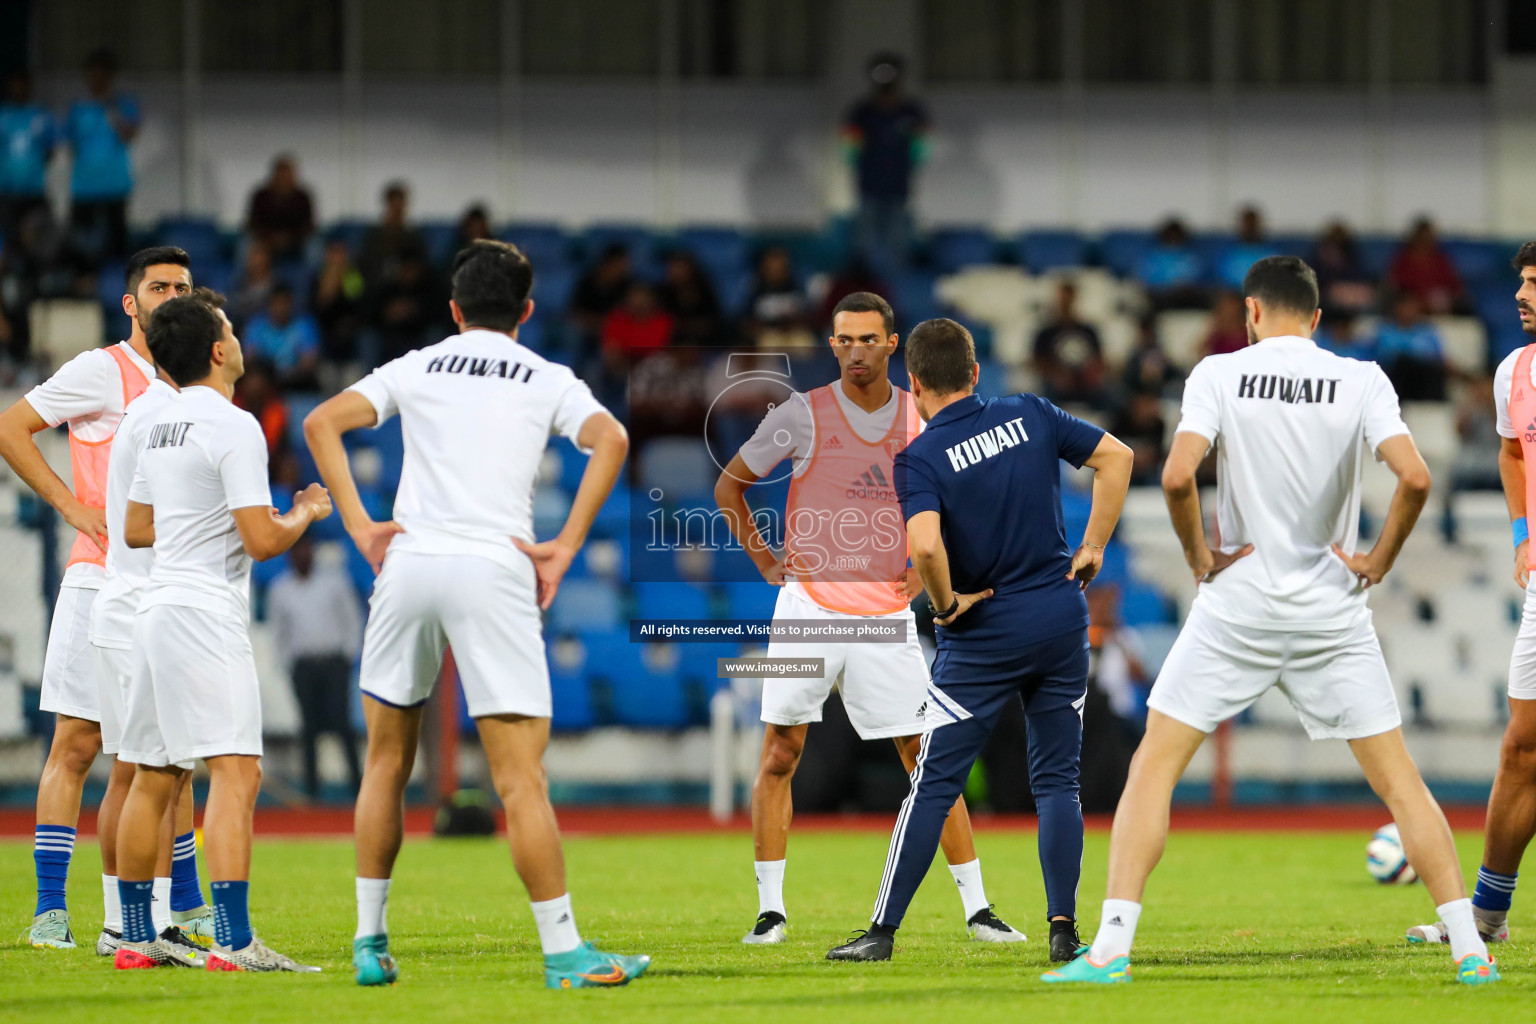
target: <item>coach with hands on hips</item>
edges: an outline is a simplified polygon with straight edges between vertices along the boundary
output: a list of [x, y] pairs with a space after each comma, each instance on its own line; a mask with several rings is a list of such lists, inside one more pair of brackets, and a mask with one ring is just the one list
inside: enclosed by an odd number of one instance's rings
[[[1039, 850], [1046, 890], [1052, 960], [1070, 961], [1079, 945], [1074, 916], [1084, 837], [1078, 787], [1084, 701], [1088, 675], [1087, 604], [1082, 592], [1097, 573], [1127, 494], [1133, 461], [1131, 450], [1112, 436], [1029, 393], [984, 400], [973, 393], [979, 374], [971, 335], [955, 321], [940, 319], [923, 322], [909, 336], [906, 359], [911, 391], [926, 427], [894, 460], [895, 483], [906, 520], [911, 556], [932, 602], [938, 633], [934, 702], [927, 721], [944, 723], [923, 737], [909, 793], [898, 816], [869, 931], [828, 952], [829, 960], [890, 960], [895, 931], [932, 861], [946, 817], [1007, 702], [1022, 698], [1027, 716], [1031, 782], [1039, 814]], [[1093, 502], [1083, 541], [1073, 552], [1066, 542], [1060, 498], [1060, 460], [1094, 469]]]

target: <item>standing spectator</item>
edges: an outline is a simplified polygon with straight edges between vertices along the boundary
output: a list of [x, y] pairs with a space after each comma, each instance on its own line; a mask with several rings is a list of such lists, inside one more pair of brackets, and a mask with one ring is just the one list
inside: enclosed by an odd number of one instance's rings
[[1446, 397], [1446, 370], [1439, 334], [1424, 314], [1424, 305], [1418, 293], [1406, 291], [1397, 295], [1392, 306], [1392, 315], [1378, 326], [1374, 342], [1375, 357], [1403, 401], [1443, 401]]
[[621, 304], [609, 313], [602, 330], [602, 349], [605, 363], [612, 372], [621, 372], [635, 354], [667, 347], [671, 344], [675, 323], [674, 318], [659, 305], [654, 289], [642, 282], [635, 282], [630, 287]]
[[1423, 308], [1436, 315], [1447, 314], [1464, 303], [1464, 287], [1459, 275], [1449, 257], [1440, 246], [1435, 225], [1429, 218], [1420, 218], [1413, 225], [1406, 241], [1395, 257], [1389, 275], [1390, 282], [1395, 291], [1413, 293], [1419, 300]]
[[283, 401], [270, 366], [258, 359], [252, 359], [246, 366], [245, 372], [235, 385], [233, 403], [256, 418], [261, 428], [268, 447], [269, 458], [275, 460], [285, 451], [288, 420], [287, 406]]
[[[320, 330], [320, 349], [322, 365], [328, 374], [359, 359], [359, 340], [365, 321], [366, 284], [361, 272], [352, 261], [345, 242], [334, 238], [326, 246], [320, 271], [314, 283], [310, 303]], [[339, 386], [340, 379], [326, 384]]]
[[493, 238], [488, 211], [484, 205], [476, 204], [466, 209], [459, 220], [455, 235], [453, 250], [449, 255], [450, 264], [454, 255], [474, 241]]
[[1156, 394], [1142, 392], [1131, 395], [1113, 421], [1111, 433], [1131, 448], [1133, 456], [1131, 482], [1133, 486], [1154, 485], [1160, 481], [1162, 465], [1166, 454], [1165, 442], [1166, 426], [1162, 413], [1161, 400]]
[[362, 618], [358, 597], [346, 575], [337, 569], [315, 569], [313, 543], [308, 536], [300, 538], [288, 553], [290, 570], [272, 583], [267, 596], [268, 619], [274, 626], [277, 651], [288, 670], [301, 715], [306, 793], [314, 800], [320, 795], [317, 752], [319, 736], [328, 732], [339, 738], [346, 761], [352, 792], [355, 796], [362, 778], [350, 712], [350, 684], [352, 664], [360, 649]]
[[1246, 322], [1246, 308], [1242, 296], [1235, 292], [1223, 291], [1216, 296], [1206, 336], [1201, 348], [1202, 355], [1215, 355], [1240, 351], [1250, 343]]
[[1205, 261], [1191, 244], [1188, 231], [1181, 220], [1171, 217], [1158, 228], [1157, 243], [1138, 260], [1134, 276], [1146, 289], [1154, 309], [1203, 308], [1207, 302], [1203, 282], [1206, 271]]
[[1374, 306], [1376, 298], [1376, 283], [1364, 267], [1355, 238], [1343, 221], [1334, 221], [1327, 228], [1317, 243], [1312, 262], [1318, 278], [1320, 295], [1325, 317], [1351, 317], [1366, 313]]
[[673, 317], [675, 324], [673, 343], [680, 346], [712, 346], [724, 341], [724, 328], [719, 301], [713, 286], [691, 253], [676, 250], [666, 258], [664, 280], [658, 292], [662, 308]]
[[1156, 319], [1150, 315], [1139, 320], [1136, 346], [1127, 358], [1122, 375], [1122, 384], [1127, 394], [1149, 394], [1160, 397], [1184, 378], [1184, 372], [1174, 364], [1162, 347], [1156, 328]]
[[387, 185], [382, 194], [383, 209], [380, 221], [364, 235], [358, 264], [371, 290], [381, 289], [392, 282], [405, 262], [413, 259], [425, 262], [429, 255], [424, 237], [408, 224], [409, 189], [402, 181], [394, 181]]
[[88, 95], [75, 101], [67, 115], [65, 133], [73, 153], [71, 188], [71, 229], [75, 246], [97, 259], [111, 259], [125, 254], [127, 243], [126, 205], [134, 183], [129, 148], [141, 125], [137, 99], [115, 88], [117, 57], [108, 50], [96, 50], [86, 60], [85, 75]]
[[1215, 269], [1219, 284], [1226, 288], [1241, 290], [1244, 279], [1249, 268], [1260, 259], [1276, 254], [1276, 249], [1268, 242], [1262, 212], [1255, 206], [1250, 204], [1239, 208], [1236, 227], [1236, 240], [1224, 248], [1218, 257]]
[[270, 256], [278, 262], [303, 258], [306, 245], [315, 228], [313, 206], [310, 194], [298, 181], [295, 157], [283, 153], [274, 159], [269, 178], [251, 196], [246, 221], [246, 230], [254, 240], [266, 248]]
[[271, 292], [278, 282], [273, 270], [271, 257], [264, 245], [254, 242], [247, 247], [244, 265], [230, 286], [230, 297], [227, 309], [228, 315], [237, 332], [242, 333], [249, 319], [266, 307]]
[[1107, 403], [1106, 370], [1101, 342], [1097, 329], [1080, 319], [1075, 309], [1076, 287], [1069, 279], [1058, 283], [1053, 320], [1036, 333], [1032, 347], [1034, 367], [1042, 382], [1044, 396], [1055, 403], [1082, 403], [1101, 408]]
[[45, 179], [48, 162], [59, 139], [59, 126], [47, 109], [33, 100], [31, 74], [18, 68], [7, 75], [5, 99], [0, 104], [0, 234], [8, 244], [13, 240], [26, 214], [37, 209], [47, 210]]
[[866, 263], [879, 275], [887, 277], [905, 268], [910, 243], [909, 208], [914, 172], [926, 156], [929, 121], [923, 105], [905, 95], [903, 88], [905, 61], [895, 54], [878, 54], [869, 61], [868, 72], [873, 91], [851, 109], [844, 120], [843, 133], [847, 155], [855, 170], [859, 204], [858, 217], [859, 247]]
[[599, 347], [606, 318], [620, 303], [628, 292], [633, 280], [629, 250], [620, 243], [610, 243], [601, 252], [595, 264], [585, 271], [574, 286], [567, 311], [582, 345], [581, 357], [585, 357]]
[[242, 342], [250, 355], [270, 363], [276, 372], [281, 386], [287, 389], [312, 391], [318, 389], [317, 370], [320, 354], [319, 329], [315, 318], [308, 313], [296, 312], [293, 291], [289, 285], [279, 282], [270, 292], [266, 309], [252, 318], [242, 333]]
[[406, 352], [442, 340], [432, 335], [447, 329], [448, 295], [423, 254], [409, 253], [398, 261], [394, 271], [375, 293], [369, 324], [377, 340], [377, 358], [380, 364], [395, 359]]
[[760, 253], [755, 270], [752, 293], [747, 305], [745, 332], [758, 347], [802, 347], [812, 344], [809, 299], [797, 281], [788, 250], [780, 246], [771, 246]]

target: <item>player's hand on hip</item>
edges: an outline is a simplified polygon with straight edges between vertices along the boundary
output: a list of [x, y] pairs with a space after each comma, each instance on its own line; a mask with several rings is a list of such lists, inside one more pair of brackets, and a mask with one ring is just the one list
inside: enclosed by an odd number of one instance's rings
[[1346, 554], [1338, 544], [1334, 544], [1331, 549], [1366, 588], [1380, 582], [1386, 574], [1387, 568], [1378, 564], [1369, 553]]
[[1074, 554], [1069, 571], [1066, 575], [1066, 579], [1079, 581], [1080, 589], [1085, 590], [1101, 569], [1103, 561], [1104, 551], [1103, 547], [1093, 547], [1083, 543]]
[[107, 525], [104, 509], [91, 506], [77, 500], [61, 513], [68, 524], [91, 540], [102, 552], [106, 552], [107, 534]]
[[934, 620], [938, 625], [949, 626], [969, 609], [979, 602], [993, 595], [994, 591], [990, 588], [980, 592], [954, 595], [958, 600], [958, 606], [953, 614], [945, 618], [938, 618]]
[[781, 556], [765, 569], [760, 569], [765, 581], [774, 586], [781, 586], [793, 577], [786, 565], [786, 557]]
[[898, 591], [904, 599], [910, 602], [923, 592], [925, 588], [920, 575], [915, 567], [909, 566], [904, 573], [896, 582]]
[[1192, 564], [1191, 568], [1197, 583], [1210, 582], [1236, 561], [1252, 553], [1254, 549], [1253, 545], [1249, 544], [1229, 554], [1216, 549], [1206, 548], [1205, 557]]
[[305, 504], [312, 508], [312, 520], [317, 521], [327, 518], [332, 512], [333, 506], [327, 489], [318, 483], [313, 483], [294, 496], [294, 505]]
[[538, 581], [537, 597], [540, 609], [546, 610], [550, 607], [562, 580], [576, 554], [576, 549], [557, 539], [531, 544], [514, 537], [513, 544], [531, 559], [534, 565]]
[[1515, 562], [1514, 579], [1523, 590], [1529, 586], [1530, 573], [1528, 559], [1529, 541], [1524, 541], [1515, 549]]
[[369, 522], [351, 534], [354, 543], [376, 575], [380, 572], [388, 548], [395, 535], [404, 532], [403, 528], [396, 522], [392, 520], [384, 522]]

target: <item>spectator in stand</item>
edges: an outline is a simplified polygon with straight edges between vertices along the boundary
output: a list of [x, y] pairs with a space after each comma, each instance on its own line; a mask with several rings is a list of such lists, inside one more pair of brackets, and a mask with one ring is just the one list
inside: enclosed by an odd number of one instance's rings
[[916, 169], [926, 158], [929, 121], [924, 106], [904, 93], [905, 60], [895, 54], [878, 54], [869, 61], [868, 74], [873, 90], [846, 114], [842, 131], [847, 158], [854, 168], [859, 205], [858, 216], [858, 247], [869, 267], [886, 277], [905, 268], [910, 244], [910, 198]]
[[1143, 644], [1135, 629], [1124, 625], [1120, 614], [1121, 592], [1115, 584], [1109, 583], [1090, 588], [1087, 592], [1089, 611], [1089, 647], [1096, 655], [1092, 662], [1095, 685], [1107, 698], [1109, 708], [1131, 742], [1138, 742], [1143, 729], [1146, 693], [1150, 686], [1152, 673], [1146, 668]]
[[604, 360], [611, 372], [622, 373], [634, 355], [668, 347], [673, 341], [675, 319], [659, 304], [655, 291], [647, 284], [639, 281], [632, 283], [621, 304], [610, 312], [605, 319], [601, 337]]
[[1058, 283], [1052, 321], [1037, 332], [1031, 347], [1035, 371], [1042, 381], [1044, 397], [1058, 404], [1075, 403], [1101, 408], [1107, 405], [1106, 369], [1101, 341], [1096, 328], [1080, 319], [1075, 308], [1077, 291], [1074, 283], [1064, 279]]
[[471, 206], [462, 214], [457, 226], [453, 249], [449, 256], [449, 264], [457, 253], [474, 241], [493, 238], [488, 212], [485, 206], [478, 204]]
[[313, 800], [319, 798], [318, 738], [329, 732], [341, 742], [353, 796], [357, 793], [361, 778], [356, 738], [350, 712], [350, 685], [352, 665], [361, 648], [362, 614], [357, 595], [345, 573], [335, 568], [315, 568], [313, 541], [302, 536], [288, 552], [289, 570], [273, 582], [267, 594], [267, 615], [274, 628], [277, 652], [288, 671], [301, 716], [306, 793]]
[[628, 248], [620, 243], [610, 243], [601, 252], [596, 262], [583, 273], [574, 287], [567, 311], [576, 331], [582, 347], [580, 355], [583, 359], [599, 348], [606, 318], [623, 300], [634, 281]]
[[1157, 244], [1138, 260], [1134, 276], [1144, 287], [1155, 310], [1194, 308], [1204, 308], [1208, 299], [1203, 284], [1206, 272], [1205, 260], [1191, 244], [1188, 231], [1181, 220], [1171, 217], [1158, 228]]
[[1451, 490], [1499, 490], [1502, 486], [1499, 467], [1501, 439], [1497, 431], [1493, 377], [1480, 374], [1470, 380], [1456, 409], [1456, 426], [1459, 444], [1451, 466]]
[[1229, 291], [1221, 291], [1217, 296], [1211, 312], [1209, 327], [1201, 349], [1202, 356], [1221, 354], [1240, 351], [1249, 344], [1246, 322], [1246, 306], [1240, 294]]
[[358, 263], [370, 290], [382, 289], [394, 280], [403, 264], [411, 260], [426, 261], [429, 255], [424, 237], [408, 224], [409, 189], [402, 181], [394, 181], [387, 185], [382, 194], [383, 209], [380, 222], [368, 231], [363, 238]]
[[1131, 394], [1114, 419], [1110, 432], [1130, 447], [1133, 453], [1133, 464], [1131, 482], [1133, 486], [1154, 485], [1159, 483], [1166, 450], [1165, 446], [1166, 426], [1162, 413], [1161, 399], [1154, 393], [1140, 392]]
[[744, 326], [744, 333], [759, 347], [805, 347], [814, 343], [810, 318], [810, 301], [798, 282], [788, 250], [781, 246], [769, 246], [759, 255], [755, 269], [752, 292], [748, 302]]
[[274, 460], [285, 451], [288, 420], [287, 408], [281, 397], [271, 367], [259, 360], [253, 359], [247, 363], [244, 375], [236, 383], [233, 398], [234, 404], [256, 418], [264, 434], [270, 458]]
[[263, 245], [254, 242], [247, 247], [244, 264], [239, 274], [231, 284], [229, 302], [226, 308], [229, 317], [237, 333], [242, 332], [250, 319], [266, 307], [272, 290], [279, 282], [274, 273], [270, 254]]
[[127, 245], [126, 205], [133, 188], [133, 174], [128, 146], [139, 132], [140, 116], [136, 98], [115, 88], [117, 62], [114, 54], [105, 49], [92, 52], [84, 67], [88, 95], [74, 102], [67, 115], [65, 130], [73, 155], [71, 186], [71, 233], [75, 247], [97, 259], [109, 259], [125, 255]]
[[1353, 317], [1369, 312], [1376, 303], [1376, 283], [1364, 267], [1355, 238], [1343, 221], [1334, 221], [1325, 229], [1316, 246], [1311, 260], [1318, 279], [1321, 302], [1325, 317]]
[[1418, 297], [1424, 309], [1435, 315], [1447, 314], [1465, 305], [1465, 293], [1463, 283], [1454, 265], [1439, 243], [1435, 224], [1428, 218], [1420, 218], [1413, 225], [1406, 241], [1395, 257], [1389, 273], [1390, 284], [1396, 291], [1412, 293]]
[[280, 283], [271, 288], [266, 309], [252, 318], [241, 334], [242, 343], [249, 354], [270, 364], [275, 371], [281, 386], [288, 390], [313, 391], [319, 388], [317, 373], [320, 351], [319, 329], [315, 318], [308, 313], [296, 311], [293, 290], [286, 283]]
[[295, 158], [287, 153], [274, 158], [268, 180], [251, 195], [246, 221], [246, 232], [267, 250], [272, 259], [279, 262], [302, 259], [308, 242], [315, 229], [313, 203], [309, 192], [298, 182]]
[[674, 320], [673, 344], [679, 346], [711, 346], [727, 342], [719, 301], [713, 286], [695, 258], [688, 252], [679, 250], [670, 253], [666, 259], [664, 277], [658, 296], [661, 306]]
[[1365, 361], [1372, 361], [1376, 357], [1371, 339], [1360, 334], [1358, 318], [1347, 315], [1330, 314], [1325, 311], [1313, 339], [1318, 345], [1340, 356]]
[[352, 261], [345, 242], [334, 238], [326, 246], [320, 271], [313, 285], [310, 306], [316, 318], [320, 333], [320, 356], [323, 376], [336, 378], [324, 381], [327, 390], [339, 389], [342, 382], [339, 369], [360, 359], [359, 340], [365, 321], [366, 286], [362, 273]]
[[1223, 248], [1217, 259], [1216, 276], [1219, 284], [1226, 288], [1240, 290], [1248, 270], [1257, 260], [1276, 254], [1276, 249], [1268, 242], [1262, 214], [1258, 207], [1250, 204], [1242, 207], [1238, 211], [1235, 242]]
[[33, 100], [31, 75], [23, 69], [14, 69], [7, 75], [5, 96], [0, 105], [0, 235], [9, 242], [16, 235], [23, 220], [32, 210], [47, 209], [45, 183], [47, 167], [60, 135], [59, 126], [50, 111]]
[[1175, 365], [1163, 349], [1156, 330], [1156, 319], [1150, 315], [1139, 320], [1136, 346], [1127, 358], [1122, 375], [1122, 385], [1127, 395], [1146, 394], [1162, 396], [1175, 388], [1184, 379], [1185, 373]]
[[1391, 317], [1383, 320], [1378, 326], [1374, 342], [1375, 359], [1383, 368], [1402, 401], [1444, 401], [1447, 394], [1446, 371], [1440, 338], [1434, 326], [1425, 316], [1423, 302], [1418, 293], [1405, 290], [1393, 299]]
[[397, 262], [394, 272], [375, 293], [368, 325], [377, 340], [377, 357], [380, 364], [397, 358], [406, 352], [442, 340], [441, 336], [452, 331], [452, 326], [448, 321], [448, 296], [445, 286], [430, 266], [424, 254], [408, 253]]

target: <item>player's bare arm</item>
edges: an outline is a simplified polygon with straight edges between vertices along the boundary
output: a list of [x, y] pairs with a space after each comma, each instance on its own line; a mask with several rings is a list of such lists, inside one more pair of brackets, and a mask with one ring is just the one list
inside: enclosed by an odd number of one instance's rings
[[940, 513], [926, 509], [907, 520], [907, 528], [912, 561], [920, 576], [935, 610], [954, 608], [947, 616], [935, 617], [936, 624], [947, 626], [975, 604], [993, 594], [992, 589], [966, 594], [956, 594], [952, 588], [948, 556], [942, 540]]
[[0, 453], [18, 477], [61, 515], [70, 526], [91, 539], [104, 553], [107, 533], [105, 510], [88, 506], [77, 499], [70, 488], [51, 468], [36, 445], [33, 435], [49, 427], [24, 398], [16, 401], [0, 415]]
[[513, 537], [513, 543], [533, 561], [538, 579], [538, 599], [541, 609], [548, 609], [573, 558], [584, 542], [599, 511], [608, 498], [622, 468], [629, 446], [627, 429], [608, 412], [596, 412], [585, 419], [577, 437], [578, 446], [592, 451], [565, 522], [558, 536], [548, 541], [530, 544]]
[[1163, 470], [1162, 485], [1174, 528], [1181, 542], [1186, 560], [1197, 582], [1208, 582], [1239, 558], [1246, 556], [1254, 550], [1251, 544], [1229, 554], [1210, 547], [1205, 534], [1196, 478], [1197, 469], [1210, 447], [1210, 442], [1202, 435], [1188, 430], [1176, 434]]
[[788, 576], [783, 557], [775, 553], [757, 528], [745, 499], [745, 491], [760, 479], [737, 454], [716, 481], [714, 497], [732, 534], [744, 548], [767, 582], [776, 586], [782, 585]]
[[1398, 484], [1390, 503], [1383, 528], [1371, 551], [1361, 554], [1347, 554], [1336, 544], [1333, 550], [1367, 587], [1380, 582], [1391, 568], [1428, 499], [1431, 486], [1430, 473], [1411, 436], [1407, 434], [1401, 434], [1384, 440], [1376, 451], [1378, 456], [1398, 478]]
[[[1518, 438], [1501, 438], [1501, 446], [1498, 461], [1500, 476], [1510, 516], [1511, 522], [1527, 516], [1525, 498], [1525, 472], [1523, 448]], [[1520, 543], [1515, 550], [1515, 562], [1514, 579], [1523, 590], [1529, 582], [1528, 554], [1529, 540]]]
[[124, 527], [124, 541], [128, 547], [136, 549], [152, 547], [155, 540], [153, 509], [151, 505], [134, 501], [130, 499], [127, 506]]
[[269, 506], [252, 506], [231, 510], [245, 550], [255, 561], [266, 561], [287, 551], [298, 539], [311, 523], [328, 517], [332, 510], [332, 502], [326, 489], [319, 484], [312, 484], [296, 495], [292, 509], [286, 514], [278, 515]]
[[1077, 580], [1084, 590], [1101, 570], [1104, 550], [1118, 522], [1129, 487], [1134, 458], [1131, 448], [1106, 432], [1084, 465], [1095, 471], [1090, 513], [1082, 542], [1074, 554], [1067, 578]]
[[394, 521], [376, 522], [372, 520], [362, 503], [341, 437], [349, 431], [376, 426], [377, 412], [367, 398], [354, 391], [346, 390], [327, 400], [305, 417], [304, 426], [306, 441], [325, 485], [348, 533], [375, 573], [379, 572], [390, 541], [402, 529]]

